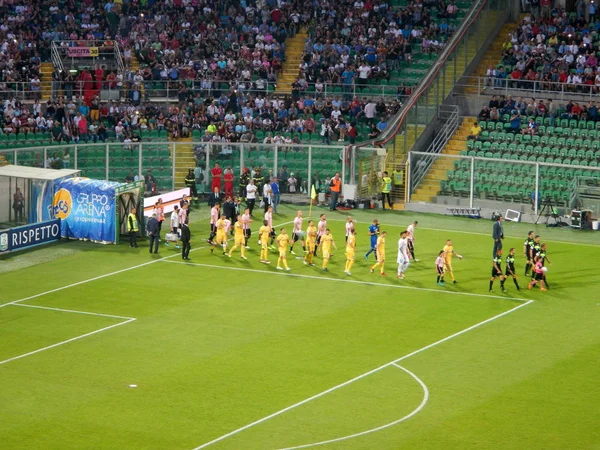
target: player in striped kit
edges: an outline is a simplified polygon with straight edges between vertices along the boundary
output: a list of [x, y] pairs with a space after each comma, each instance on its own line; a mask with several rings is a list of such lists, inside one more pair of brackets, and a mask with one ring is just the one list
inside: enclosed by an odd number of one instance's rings
[[300, 241], [302, 246], [303, 251], [306, 252], [306, 250], [304, 238], [304, 234], [302, 230], [303, 217], [302, 216], [302, 211], [298, 210], [297, 215], [293, 221], [292, 244], [291, 242], [290, 253], [294, 255], [297, 255], [293, 250], [294, 246], [297, 241]]
[[327, 227], [326, 217], [325, 214], [321, 214], [320, 219], [317, 225], [317, 238], [314, 253], [315, 257], [317, 254], [317, 250], [321, 243], [322, 238], [326, 231]]
[[415, 221], [407, 227], [407, 233], [408, 251], [413, 260], [413, 261], [418, 262], [419, 260], [415, 258], [414, 246], [415, 236], [415, 229], [418, 225], [418, 221]]
[[243, 213], [241, 217], [242, 221], [242, 227], [244, 235], [244, 243], [245, 249], [250, 249], [249, 245], [249, 240], [251, 236], [251, 230], [250, 225], [252, 221], [249, 208], [246, 208]]
[[345, 238], [347, 242], [348, 240], [348, 239], [351, 234], [351, 230], [355, 230], [355, 223], [354, 219], [350, 216], [348, 216], [345, 225]]
[[[210, 224], [211, 232], [207, 241], [211, 244], [214, 245], [213, 239], [216, 237], [217, 231], [216, 225], [220, 215], [220, 203], [217, 202], [211, 209], [210, 214]], [[180, 223], [183, 223], [181, 219], [180, 217]]]
[[269, 249], [274, 250], [276, 249], [273, 245], [274, 242], [276, 237], [275, 229], [273, 227], [273, 221], [272, 217], [273, 211], [273, 207], [271, 206], [270, 205], [264, 215], [264, 220], [268, 222], [267, 223], [271, 231], [270, 236]]

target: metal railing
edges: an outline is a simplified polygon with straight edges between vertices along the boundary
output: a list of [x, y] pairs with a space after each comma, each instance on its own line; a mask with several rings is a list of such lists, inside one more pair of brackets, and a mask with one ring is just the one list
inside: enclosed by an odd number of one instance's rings
[[407, 202], [410, 197], [410, 193], [414, 191], [423, 178], [427, 173], [435, 160], [437, 154], [441, 153], [454, 134], [460, 123], [459, 112], [458, 106], [454, 105], [441, 105], [438, 118], [444, 122], [441, 128], [435, 136], [425, 152], [432, 156], [420, 159], [421, 164], [412, 171], [408, 171], [408, 189], [406, 190]]
[[[61, 73], [64, 71], [64, 67], [63, 62], [61, 58], [55, 41], [52, 41], [51, 46], [51, 60], [53, 64], [55, 69], [58, 69]], [[22, 91], [25, 92], [26, 88], [24, 85]]]
[[499, 29], [509, 15], [512, 3], [507, 0], [477, 0], [467, 14], [460, 27], [453, 35], [436, 61], [413, 92], [398, 115], [381, 136], [369, 144], [383, 146], [391, 142], [393, 144], [392, 151], [395, 152], [395, 136], [403, 133], [406, 147], [408, 133], [413, 132], [416, 140], [418, 136], [418, 126], [428, 124], [435, 115], [439, 105], [443, 104], [455, 89], [455, 85], [462, 75], [457, 68], [458, 61], [464, 61], [465, 69], [474, 55], [483, 50], [486, 41], [490, 36], [490, 30]]
[[539, 80], [513, 80], [509, 78], [504, 78], [465, 76], [456, 85], [456, 90], [468, 94], [486, 95], [523, 96], [538, 98], [542, 95], [561, 101], [566, 101], [570, 99], [577, 101], [593, 101], [600, 92], [600, 86], [596, 85], [576, 84], [563, 83]]
[[[283, 97], [291, 94], [291, 82], [265, 82], [264, 87], [259, 89], [255, 87], [245, 88], [240, 86], [240, 81], [231, 82], [215, 81], [210, 81], [210, 85], [203, 86], [200, 80], [194, 81], [178, 80], [180, 81], [154, 80], [139, 83], [138, 88], [141, 92], [143, 101], [158, 102], [174, 102], [179, 100], [179, 93], [181, 85], [185, 85], [187, 91], [195, 98], [198, 94], [202, 98], [219, 96], [223, 93], [228, 93], [232, 89], [252, 95], [266, 95]], [[307, 89], [300, 90], [302, 98], [310, 94], [312, 98], [325, 99], [331, 99], [337, 97], [347, 99], [357, 98], [377, 99], [382, 98], [388, 103], [394, 100], [402, 101], [406, 98], [398, 93], [398, 86], [380, 85], [364, 85], [324, 84], [322, 90], [316, 91], [315, 86], [312, 82]], [[45, 98], [55, 98], [66, 93], [65, 82], [59, 81], [54, 83], [55, 90], [49, 85], [42, 83], [40, 91], [32, 91], [30, 82], [13, 82], [0, 84], [0, 99], [14, 98], [21, 101], [33, 100], [38, 94]], [[114, 99], [128, 100], [131, 92], [134, 88], [134, 83], [125, 81], [123, 87], [111, 86], [117, 82], [102, 81], [101, 99]], [[83, 87], [75, 83], [72, 93], [81, 98], [83, 94]]]
[[[428, 189], [428, 195], [434, 198], [440, 195], [458, 196], [467, 199], [469, 207], [473, 208], [476, 200], [492, 200], [509, 199], [513, 202], [515, 197], [519, 197], [521, 203], [531, 203], [537, 215], [540, 201], [534, 203], [533, 198], [543, 200], [550, 197], [553, 202], [559, 203], [568, 208], [578, 206], [571, 203], [573, 199], [570, 189], [573, 177], [585, 176], [595, 179], [600, 183], [600, 167], [549, 163], [535, 161], [515, 160], [459, 155], [420, 152], [412, 151], [409, 156], [408, 167], [411, 174], [421, 171], [420, 167], [428, 162], [439, 163], [435, 171], [429, 171], [429, 186], [436, 186], [437, 190]], [[475, 183], [484, 175], [495, 179], [495, 183], [502, 190], [494, 192], [484, 191]], [[457, 188], [444, 194], [443, 183], [448, 183], [448, 176], [458, 171], [463, 177], [466, 173], [467, 180], [462, 177]], [[409, 192], [409, 203], [413, 198], [415, 193], [415, 188]], [[426, 180], [422, 179], [417, 188], [424, 184]], [[563, 177], [558, 177], [561, 170]], [[513, 173], [520, 173], [520, 175], [510, 175]], [[557, 194], [561, 198], [553, 198]]]
[[[177, 186], [181, 186], [189, 168], [199, 168], [199, 183], [203, 191], [210, 192], [210, 171], [216, 162], [224, 168], [231, 167], [237, 179], [245, 167], [249, 168], [262, 167], [264, 177], [277, 176], [283, 168], [289, 173], [294, 173], [306, 186], [322, 184], [327, 177], [339, 172], [344, 183], [362, 185], [358, 176], [357, 161], [370, 159], [371, 155], [379, 150], [375, 148], [362, 148], [358, 151], [352, 147], [345, 146], [325, 145], [183, 142], [153, 141], [136, 143], [83, 143], [67, 145], [52, 145], [0, 150], [0, 154], [10, 163], [19, 165], [58, 168], [73, 168], [82, 170], [82, 176], [121, 182], [130, 173], [142, 178], [150, 169], [158, 180], [160, 189], [173, 189]], [[298, 193], [303, 185], [298, 183]], [[311, 194], [307, 191], [303, 191], [307, 195]]]

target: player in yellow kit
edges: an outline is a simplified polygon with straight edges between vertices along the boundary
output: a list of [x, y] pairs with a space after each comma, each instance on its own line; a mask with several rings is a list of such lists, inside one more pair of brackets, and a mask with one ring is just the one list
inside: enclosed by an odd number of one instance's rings
[[226, 253], [227, 246], [226, 225], [226, 215], [221, 215], [221, 217], [217, 220], [215, 225], [216, 231], [216, 238], [214, 242], [214, 246], [210, 249], [212, 254], [214, 249], [217, 246], [221, 246], [223, 251], [223, 255], [227, 254]]
[[279, 270], [284, 270], [281, 266], [282, 262], [286, 271], [292, 270], [288, 267], [287, 260], [287, 254], [289, 242], [289, 237], [287, 233], [284, 228], [281, 228], [280, 233], [276, 238], [277, 246], [278, 246], [279, 256], [276, 269]]
[[355, 260], [355, 250], [356, 244], [355, 229], [351, 227], [348, 232], [346, 243], [346, 249], [345, 253], [347, 259], [344, 272], [348, 275], [352, 275], [350, 271], [353, 264]]
[[268, 224], [267, 220], [263, 220], [263, 226], [260, 227], [259, 232], [259, 243], [261, 246], [261, 250], [259, 262], [267, 264], [271, 264], [268, 258], [268, 243], [271, 230], [270, 226]]
[[373, 273], [376, 267], [380, 267], [380, 276], [388, 276], [384, 271], [385, 253], [385, 245], [387, 233], [386, 231], [382, 231], [377, 239], [376, 250], [377, 262], [371, 267], [370, 272]]
[[244, 225], [242, 221], [242, 217], [240, 214], [237, 221], [234, 225], [234, 245], [231, 249], [228, 254], [229, 257], [232, 257], [233, 252], [240, 247], [241, 258], [247, 261], [247, 257], [245, 255], [245, 242]]
[[307, 252], [304, 257], [304, 265], [314, 266], [313, 259], [316, 246], [317, 230], [314, 224], [314, 220], [309, 220], [306, 232], [306, 244]]
[[456, 253], [452, 244], [452, 240], [448, 239], [445, 246], [443, 247], [444, 255], [445, 272], [449, 273], [452, 280], [455, 285], [457, 282], [453, 274], [452, 261], [452, 257], [455, 256], [462, 260], [462, 256]]
[[322, 251], [322, 256], [323, 260], [322, 265], [322, 271], [328, 271], [327, 266], [329, 260], [331, 256], [331, 248], [332, 244], [337, 251], [337, 247], [331, 234], [330, 229], [327, 228], [322, 236], [321, 235], [320, 243]]

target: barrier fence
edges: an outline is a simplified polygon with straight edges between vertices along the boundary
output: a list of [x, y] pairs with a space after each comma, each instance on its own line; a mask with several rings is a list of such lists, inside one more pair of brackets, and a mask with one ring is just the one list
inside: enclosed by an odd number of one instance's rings
[[0, 150], [0, 156], [12, 164], [53, 168], [74, 168], [82, 171], [82, 176], [113, 181], [124, 181], [128, 177], [146, 177], [149, 172], [154, 179], [158, 190], [171, 190], [184, 185], [184, 180], [190, 168], [194, 170], [198, 192], [210, 192], [211, 180], [210, 172], [217, 162], [223, 170], [230, 168], [234, 175], [234, 189], [238, 189], [239, 177], [244, 167], [253, 170], [260, 167], [263, 177], [284, 176], [280, 181], [285, 193], [290, 193], [288, 180], [293, 172], [296, 181], [295, 192], [310, 195], [310, 187], [313, 183], [318, 191], [324, 192], [328, 190], [327, 178], [339, 172], [344, 184], [356, 185], [360, 196], [370, 197], [376, 195], [379, 189], [378, 183], [362, 178], [365, 167], [371, 167], [379, 149], [366, 147], [358, 149], [347, 146], [326, 146], [293, 144], [283, 145], [244, 143], [166, 142], [153, 141], [137, 143], [111, 143], [43, 146]]
[[488, 200], [530, 204], [537, 214], [541, 202], [551, 201], [554, 205], [574, 209], [582, 206], [576, 180], [583, 179], [588, 187], [600, 187], [600, 169], [593, 160], [585, 163], [590, 165], [573, 165], [546, 163], [544, 155], [516, 155], [508, 153], [496, 158], [492, 158], [420, 152], [410, 152], [409, 157], [409, 189], [407, 194], [408, 202], [444, 203], [444, 197], [462, 198], [471, 209], [481, 200]]

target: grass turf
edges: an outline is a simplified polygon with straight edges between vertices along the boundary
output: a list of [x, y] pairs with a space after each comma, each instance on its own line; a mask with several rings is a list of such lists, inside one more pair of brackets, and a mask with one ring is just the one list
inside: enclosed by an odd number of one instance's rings
[[[351, 278], [343, 274], [343, 213], [328, 213], [329, 225], [339, 246], [326, 274], [290, 258], [291, 275], [275, 271], [276, 254], [270, 267], [259, 264], [256, 250], [248, 251], [249, 261], [212, 256], [202, 242], [207, 237], [206, 212], [194, 212], [192, 265], [167, 263], [181, 260], [172, 248], [162, 247], [159, 257], [123, 245], [106, 247], [74, 242], [9, 256], [2, 263], [0, 305], [78, 282], [84, 283], [26, 300], [26, 304], [131, 317], [138, 320], [0, 366], [0, 436], [3, 448], [79, 448], [191, 449], [524, 303], [516, 298], [536, 302], [399, 362], [421, 379], [431, 394], [423, 410], [408, 420], [378, 432], [322, 446], [331, 449], [461, 448], [596, 448], [600, 438], [593, 408], [600, 400], [597, 359], [600, 355], [599, 300], [589, 289], [598, 282], [595, 266], [599, 248], [585, 243], [593, 234], [536, 227], [549, 245], [551, 289], [546, 293], [516, 289], [509, 279], [507, 294], [488, 295], [492, 222], [395, 213], [352, 211], [357, 220], [359, 257], [368, 249], [367, 224], [378, 216], [388, 232], [388, 278], [369, 273], [369, 262], [358, 259]], [[212, 445], [216, 449], [275, 449], [307, 444], [361, 432], [401, 419], [419, 406], [425, 393], [417, 381], [397, 367], [390, 366]], [[0, 361], [124, 321], [114, 318], [5, 305], [0, 311]], [[406, 281], [395, 280], [395, 242], [400, 230], [414, 219], [421, 221], [416, 243], [418, 262], [409, 268]], [[465, 259], [454, 263], [458, 285], [436, 286], [433, 260], [448, 236]], [[506, 247], [515, 246], [519, 256], [528, 224], [505, 224]], [[292, 221], [293, 210], [283, 207], [275, 223]], [[120, 270], [124, 271], [89, 282], [85, 280]], [[69, 249], [52, 260], [53, 249]], [[257, 248], [255, 235], [250, 246]]]

